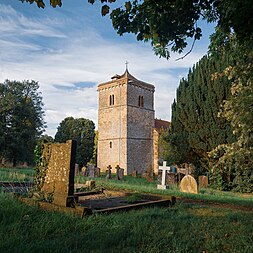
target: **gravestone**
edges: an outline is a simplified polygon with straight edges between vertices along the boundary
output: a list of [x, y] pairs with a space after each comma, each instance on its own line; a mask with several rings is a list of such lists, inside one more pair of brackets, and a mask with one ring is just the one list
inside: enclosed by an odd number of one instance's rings
[[124, 176], [124, 169], [120, 168], [118, 164], [115, 168], [116, 170], [116, 179], [119, 180], [123, 180]]
[[135, 169], [131, 174], [132, 177], [137, 177], [137, 171]]
[[81, 172], [83, 176], [87, 176], [87, 169], [84, 165], [81, 169]]
[[164, 161], [163, 162], [163, 166], [159, 166], [158, 172], [159, 170], [162, 171], [162, 176], [161, 183], [157, 185], [157, 189], [166, 189], [166, 175], [167, 171], [170, 171], [170, 167], [167, 167], [166, 164], [168, 162]]
[[96, 167], [94, 171], [94, 176], [96, 177], [100, 177], [100, 168]]
[[203, 175], [201, 176], [199, 176], [198, 180], [199, 178], [199, 186], [200, 188], [204, 188], [208, 187], [208, 177], [207, 177]]
[[47, 199], [49, 199], [55, 204], [63, 206], [72, 206], [74, 199], [73, 197], [74, 193], [74, 185], [75, 163], [76, 145], [76, 141], [72, 140], [69, 140], [65, 143], [48, 143], [44, 144], [43, 155], [42, 153], [43, 159], [47, 159], [48, 162], [44, 184], [42, 188], [42, 191]]
[[79, 175], [79, 164], [75, 164], [75, 176]]
[[111, 176], [111, 172], [112, 168], [110, 164], [107, 168], [106, 173], [106, 179], [111, 179], [112, 177]]
[[95, 176], [95, 166], [92, 164], [90, 164], [86, 167], [88, 167], [88, 177], [94, 178]]
[[168, 185], [176, 185], [177, 183], [177, 174], [172, 172], [168, 172], [170, 173], [167, 173], [167, 180], [166, 180], [168, 183]]
[[86, 186], [90, 189], [95, 187], [96, 186], [95, 181], [96, 180], [90, 180], [86, 181]]
[[186, 175], [186, 177], [185, 175], [181, 181], [180, 186], [180, 192], [190, 193], [197, 194], [198, 194], [198, 188], [196, 180], [190, 175]]

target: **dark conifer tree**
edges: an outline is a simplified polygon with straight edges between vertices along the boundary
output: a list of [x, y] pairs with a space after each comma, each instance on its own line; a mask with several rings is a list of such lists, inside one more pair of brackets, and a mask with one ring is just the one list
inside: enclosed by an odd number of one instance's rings
[[172, 124], [171, 143], [180, 158], [178, 162], [192, 162], [196, 164], [201, 161], [203, 162], [208, 156], [207, 152], [209, 152], [220, 144], [227, 143], [231, 143], [234, 139], [230, 125], [224, 118], [217, 116], [223, 101], [229, 97], [230, 92], [231, 82], [225, 77], [219, 77], [214, 79], [213, 76], [215, 73], [219, 73], [229, 65], [231, 60], [228, 54], [220, 56], [219, 60], [214, 60], [207, 56], [204, 56], [193, 68], [189, 70], [188, 79], [181, 79], [177, 92], [176, 100], [172, 106]]

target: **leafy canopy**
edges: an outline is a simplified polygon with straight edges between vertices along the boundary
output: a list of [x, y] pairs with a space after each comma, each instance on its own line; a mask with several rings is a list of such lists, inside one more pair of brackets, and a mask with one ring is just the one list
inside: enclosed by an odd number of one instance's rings
[[91, 160], [93, 156], [94, 141], [95, 131], [94, 133], [95, 126], [93, 122], [91, 120], [83, 118], [79, 118], [67, 117], [60, 123], [57, 129], [57, 132], [55, 136], [55, 141], [58, 142], [65, 142], [70, 139], [73, 139], [77, 141], [76, 161], [80, 166], [85, 165]]
[[[126, 33], [134, 33], [138, 41], [150, 41], [155, 54], [168, 59], [171, 51], [182, 53], [187, 45], [187, 38], [193, 38], [192, 48], [196, 40], [199, 40], [202, 35], [202, 30], [198, 21], [205, 18], [208, 22], [217, 22], [218, 26], [227, 32], [232, 30], [236, 33], [239, 40], [244, 40], [252, 36], [253, 28], [253, 6], [251, 0], [170, 0], [139, 0], [125, 1], [124, 5], [111, 10], [108, 4], [115, 2], [119, 3], [121, 1], [111, 0], [88, 0], [89, 3], [94, 4], [96, 1], [102, 3], [101, 12], [103, 16], [109, 13], [112, 21], [112, 25], [119, 35]], [[19, 0], [25, 2], [36, 3], [38, 7], [43, 8], [46, 6], [44, 0]], [[49, 0], [52, 7], [62, 6], [63, 0]]]
[[33, 158], [33, 150], [36, 144], [37, 139], [43, 131], [45, 126], [44, 118], [44, 112], [42, 108], [43, 104], [41, 95], [38, 91], [39, 87], [38, 83], [34, 81], [21, 81], [23, 82], [6, 80], [4, 83], [0, 83], [0, 157], [13, 161], [15, 166], [16, 161], [27, 162], [32, 162]]

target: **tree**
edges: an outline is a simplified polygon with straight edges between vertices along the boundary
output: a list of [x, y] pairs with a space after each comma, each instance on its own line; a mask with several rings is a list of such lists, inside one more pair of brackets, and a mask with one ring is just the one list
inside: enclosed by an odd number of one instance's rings
[[41, 95], [38, 91], [39, 87], [38, 83], [34, 81], [11, 81], [7, 80], [4, 83], [0, 83], [0, 155], [3, 159], [7, 159], [13, 162], [14, 167], [17, 161], [32, 163], [33, 161], [33, 152], [37, 139], [44, 130], [45, 124], [43, 117], [45, 112], [42, 109], [43, 104]]
[[231, 124], [233, 131], [236, 136], [236, 140], [230, 144], [223, 144], [218, 146], [209, 153], [211, 171], [212, 173], [212, 182], [218, 189], [231, 189], [242, 192], [253, 192], [253, 130], [252, 126], [253, 116], [253, 46], [247, 38], [243, 43], [238, 41], [238, 37], [234, 34], [227, 34], [218, 29], [212, 37], [212, 46], [210, 49], [214, 57], [222, 53], [227, 50], [229, 50], [235, 63], [233, 66], [229, 66], [223, 71], [216, 74], [219, 76], [224, 76], [232, 81], [231, 94], [230, 98], [224, 101], [220, 116], [226, 118]]
[[[208, 22], [216, 21], [219, 27], [226, 31], [233, 31], [237, 34], [239, 41], [251, 40], [253, 31], [253, 6], [250, 0], [185, 0], [178, 1], [178, 0], [134, 0], [125, 2], [124, 6], [112, 10], [110, 16], [113, 26], [119, 35], [126, 33], [132, 33], [136, 34], [137, 40], [146, 41], [150, 41], [155, 53], [160, 56], [170, 58], [170, 51], [181, 52], [187, 45], [187, 38], [193, 38], [193, 46], [195, 41], [202, 37], [202, 30], [198, 22], [201, 19], [207, 19]], [[117, 0], [97, 0], [102, 3], [101, 15], [105, 15], [110, 12], [110, 7], [106, 2], [113, 3]], [[36, 3], [38, 7], [44, 8], [45, 4], [43, 0], [20, 0], [24, 2]], [[54, 7], [61, 6], [63, 1], [59, 0], [50, 0], [50, 4]], [[96, 0], [88, 0], [93, 5]]]
[[213, 80], [212, 75], [223, 70], [230, 64], [231, 60], [229, 54], [223, 54], [215, 61], [208, 56], [204, 56], [189, 72], [187, 79], [182, 79], [177, 90], [177, 97], [172, 106], [172, 120], [171, 143], [175, 148], [176, 152], [180, 154], [181, 160], [180, 162], [200, 162], [200, 159], [207, 161], [208, 157], [208, 152], [217, 147], [218, 145], [226, 143], [231, 143], [235, 140], [231, 130], [230, 123], [223, 118], [218, 117], [219, 108], [223, 101], [229, 97], [231, 82], [224, 77], [220, 77]]
[[55, 141], [63, 143], [70, 139], [73, 139], [77, 141], [76, 162], [81, 166], [86, 165], [91, 159], [93, 155], [94, 139], [94, 135], [95, 135], [94, 131], [95, 127], [94, 123], [91, 120], [83, 118], [79, 118], [67, 117], [60, 123], [57, 129], [57, 132], [55, 136]]

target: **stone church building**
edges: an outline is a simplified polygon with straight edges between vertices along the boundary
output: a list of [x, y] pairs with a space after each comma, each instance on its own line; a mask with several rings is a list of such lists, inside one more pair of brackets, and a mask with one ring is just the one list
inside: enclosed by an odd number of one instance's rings
[[154, 117], [154, 95], [155, 89], [154, 85], [141, 81], [132, 76], [127, 69], [123, 75], [116, 75], [111, 78], [111, 81], [104, 83], [98, 85], [99, 102], [98, 117], [98, 150], [97, 165], [104, 172], [109, 164], [113, 169], [118, 165], [125, 170], [125, 174], [130, 174], [134, 171], [140, 172], [152, 170], [158, 172], [158, 140], [159, 130], [155, 129], [155, 125], [162, 125], [166, 126], [165, 121], [158, 122]]

